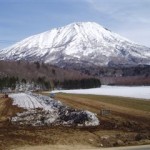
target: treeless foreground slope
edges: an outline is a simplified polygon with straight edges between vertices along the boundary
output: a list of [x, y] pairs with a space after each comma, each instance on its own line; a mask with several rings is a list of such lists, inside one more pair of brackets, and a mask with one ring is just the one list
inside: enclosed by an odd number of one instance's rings
[[[148, 106], [145, 110], [145, 105], [149, 105], [149, 102], [141, 104], [140, 108], [134, 101], [127, 105], [126, 102], [122, 102], [113, 97], [108, 97], [113, 101], [106, 101], [106, 97], [98, 97], [78, 95], [74, 95], [58, 94], [56, 98], [60, 100], [64, 103], [75, 108], [87, 109], [93, 112], [97, 113], [99, 119], [101, 123], [99, 126], [95, 127], [78, 128], [74, 127], [53, 126], [49, 127], [45, 126], [41, 127], [23, 126], [17, 126], [13, 125], [8, 121], [8, 117], [10, 117], [14, 115], [18, 112], [23, 110], [11, 105], [12, 103], [11, 99], [7, 98], [0, 98], [0, 118], [1, 122], [0, 131], [0, 149], [4, 150], [7, 149], [32, 150], [36, 148], [38, 149], [47, 150], [47, 148], [54, 148], [70, 149], [74, 148], [79, 149], [88, 149], [95, 148], [108, 147], [146, 144], [150, 144], [150, 130], [149, 126], [150, 122], [149, 113], [150, 111]], [[107, 108], [111, 109], [111, 114], [107, 116], [102, 116], [99, 114], [100, 108]], [[130, 107], [134, 104], [134, 108]], [[29, 147], [29, 145], [32, 146], [34, 147]]]

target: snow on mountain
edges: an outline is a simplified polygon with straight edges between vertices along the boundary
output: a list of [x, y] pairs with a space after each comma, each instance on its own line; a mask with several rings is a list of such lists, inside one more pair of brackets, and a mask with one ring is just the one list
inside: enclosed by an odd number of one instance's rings
[[58, 65], [62, 67], [64, 64], [75, 63], [81, 63], [101, 66], [115, 64], [135, 65], [140, 64], [150, 64], [150, 48], [144, 47], [146, 46], [141, 46], [122, 37], [117, 34], [112, 32], [98, 24], [94, 22], [79, 22], [77, 23], [73, 23], [66, 26], [60, 28], [56, 28], [46, 32], [36, 35], [30, 37], [23, 40], [23, 41], [19, 42], [12, 46], [4, 49], [0, 51], [0, 59], [3, 60], [7, 59], [14, 60], [22, 60], [20, 59], [31, 61], [40, 61], [53, 64]]

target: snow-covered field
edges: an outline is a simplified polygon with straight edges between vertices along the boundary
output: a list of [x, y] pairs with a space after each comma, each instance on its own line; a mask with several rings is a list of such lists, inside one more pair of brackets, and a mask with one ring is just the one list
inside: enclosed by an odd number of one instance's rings
[[150, 86], [136, 86], [132, 87], [128, 86], [103, 86], [100, 88], [87, 89], [71, 90], [67, 90], [51, 91], [54, 93], [62, 92], [67, 93], [82, 94], [86, 94], [103, 95], [119, 96], [126, 97], [137, 98], [146, 99], [150, 100]]
[[34, 126], [53, 125], [65, 125], [69, 126], [73, 125], [82, 126], [94, 126], [99, 125], [99, 121], [95, 114], [91, 112], [87, 111], [73, 109], [68, 107], [64, 105], [60, 102], [53, 99], [47, 96], [45, 96], [38, 94], [34, 94], [29, 92], [27, 93], [19, 93], [9, 94], [9, 97], [12, 98], [13, 102], [13, 105], [17, 105], [19, 107], [26, 109], [24, 112], [16, 114], [16, 116], [11, 118], [12, 123], [18, 125], [30, 125]]

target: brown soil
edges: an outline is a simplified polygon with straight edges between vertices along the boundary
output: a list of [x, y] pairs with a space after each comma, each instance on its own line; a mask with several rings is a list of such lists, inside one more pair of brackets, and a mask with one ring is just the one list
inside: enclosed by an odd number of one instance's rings
[[102, 148], [95, 147], [84, 145], [44, 145], [40, 146], [26, 146], [15, 148], [14, 146], [13, 150], [36, 150], [34, 149], [38, 150], [42, 150], [40, 149], [45, 150], [128, 150], [126, 149], [131, 150], [148, 150], [150, 147], [150, 145], [133, 146], [128, 146], [128, 148], [123, 146], [124, 147], [120, 147]]
[[13, 106], [12, 104], [12, 100], [9, 98], [4, 98], [3, 94], [2, 96], [1, 94], [0, 103], [0, 127], [7, 126], [8, 126], [10, 122], [9, 121], [10, 117], [14, 116], [17, 114], [15, 113], [22, 112], [23, 110], [23, 109], [16, 107], [18, 106]]
[[93, 148], [92, 146], [78, 145], [44, 145], [40, 146], [27, 146], [19, 147], [15, 148], [15, 147], [11, 149], [16, 150], [36, 150], [34, 149], [39, 150], [98, 150], [98, 148]]
[[28, 145], [36, 146], [39, 145], [80, 145], [94, 147], [111, 147], [118, 146], [133, 145], [150, 144], [150, 140], [148, 140], [148, 134], [144, 133], [139, 134], [135, 132], [126, 132], [118, 130], [102, 130], [99, 128], [90, 128], [82, 129], [76, 128], [56, 127], [35, 128], [31, 127], [26, 128], [16, 127], [11, 127], [7, 128], [1, 128], [0, 131], [0, 148], [4, 150], [6, 149], [10, 149], [13, 147], [20, 147]]

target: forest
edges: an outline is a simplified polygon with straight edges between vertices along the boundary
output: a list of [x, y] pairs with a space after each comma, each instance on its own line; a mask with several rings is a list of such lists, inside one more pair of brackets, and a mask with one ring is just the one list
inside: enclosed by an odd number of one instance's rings
[[69, 80], [60, 81], [52, 80], [47, 80], [43, 77], [39, 77], [35, 80], [29, 80], [22, 78], [24, 79], [19, 79], [19, 77], [2, 77], [4, 78], [0, 78], [0, 90], [6, 89], [10, 88], [11, 90], [24, 91], [33, 90], [31, 91], [42, 90], [48, 90], [61, 89], [59, 88], [66, 89], [78, 89], [83, 88], [81, 89], [91, 88], [100, 87], [101, 85], [101, 83], [99, 79], [92, 78], [73, 80], [75, 79]]

